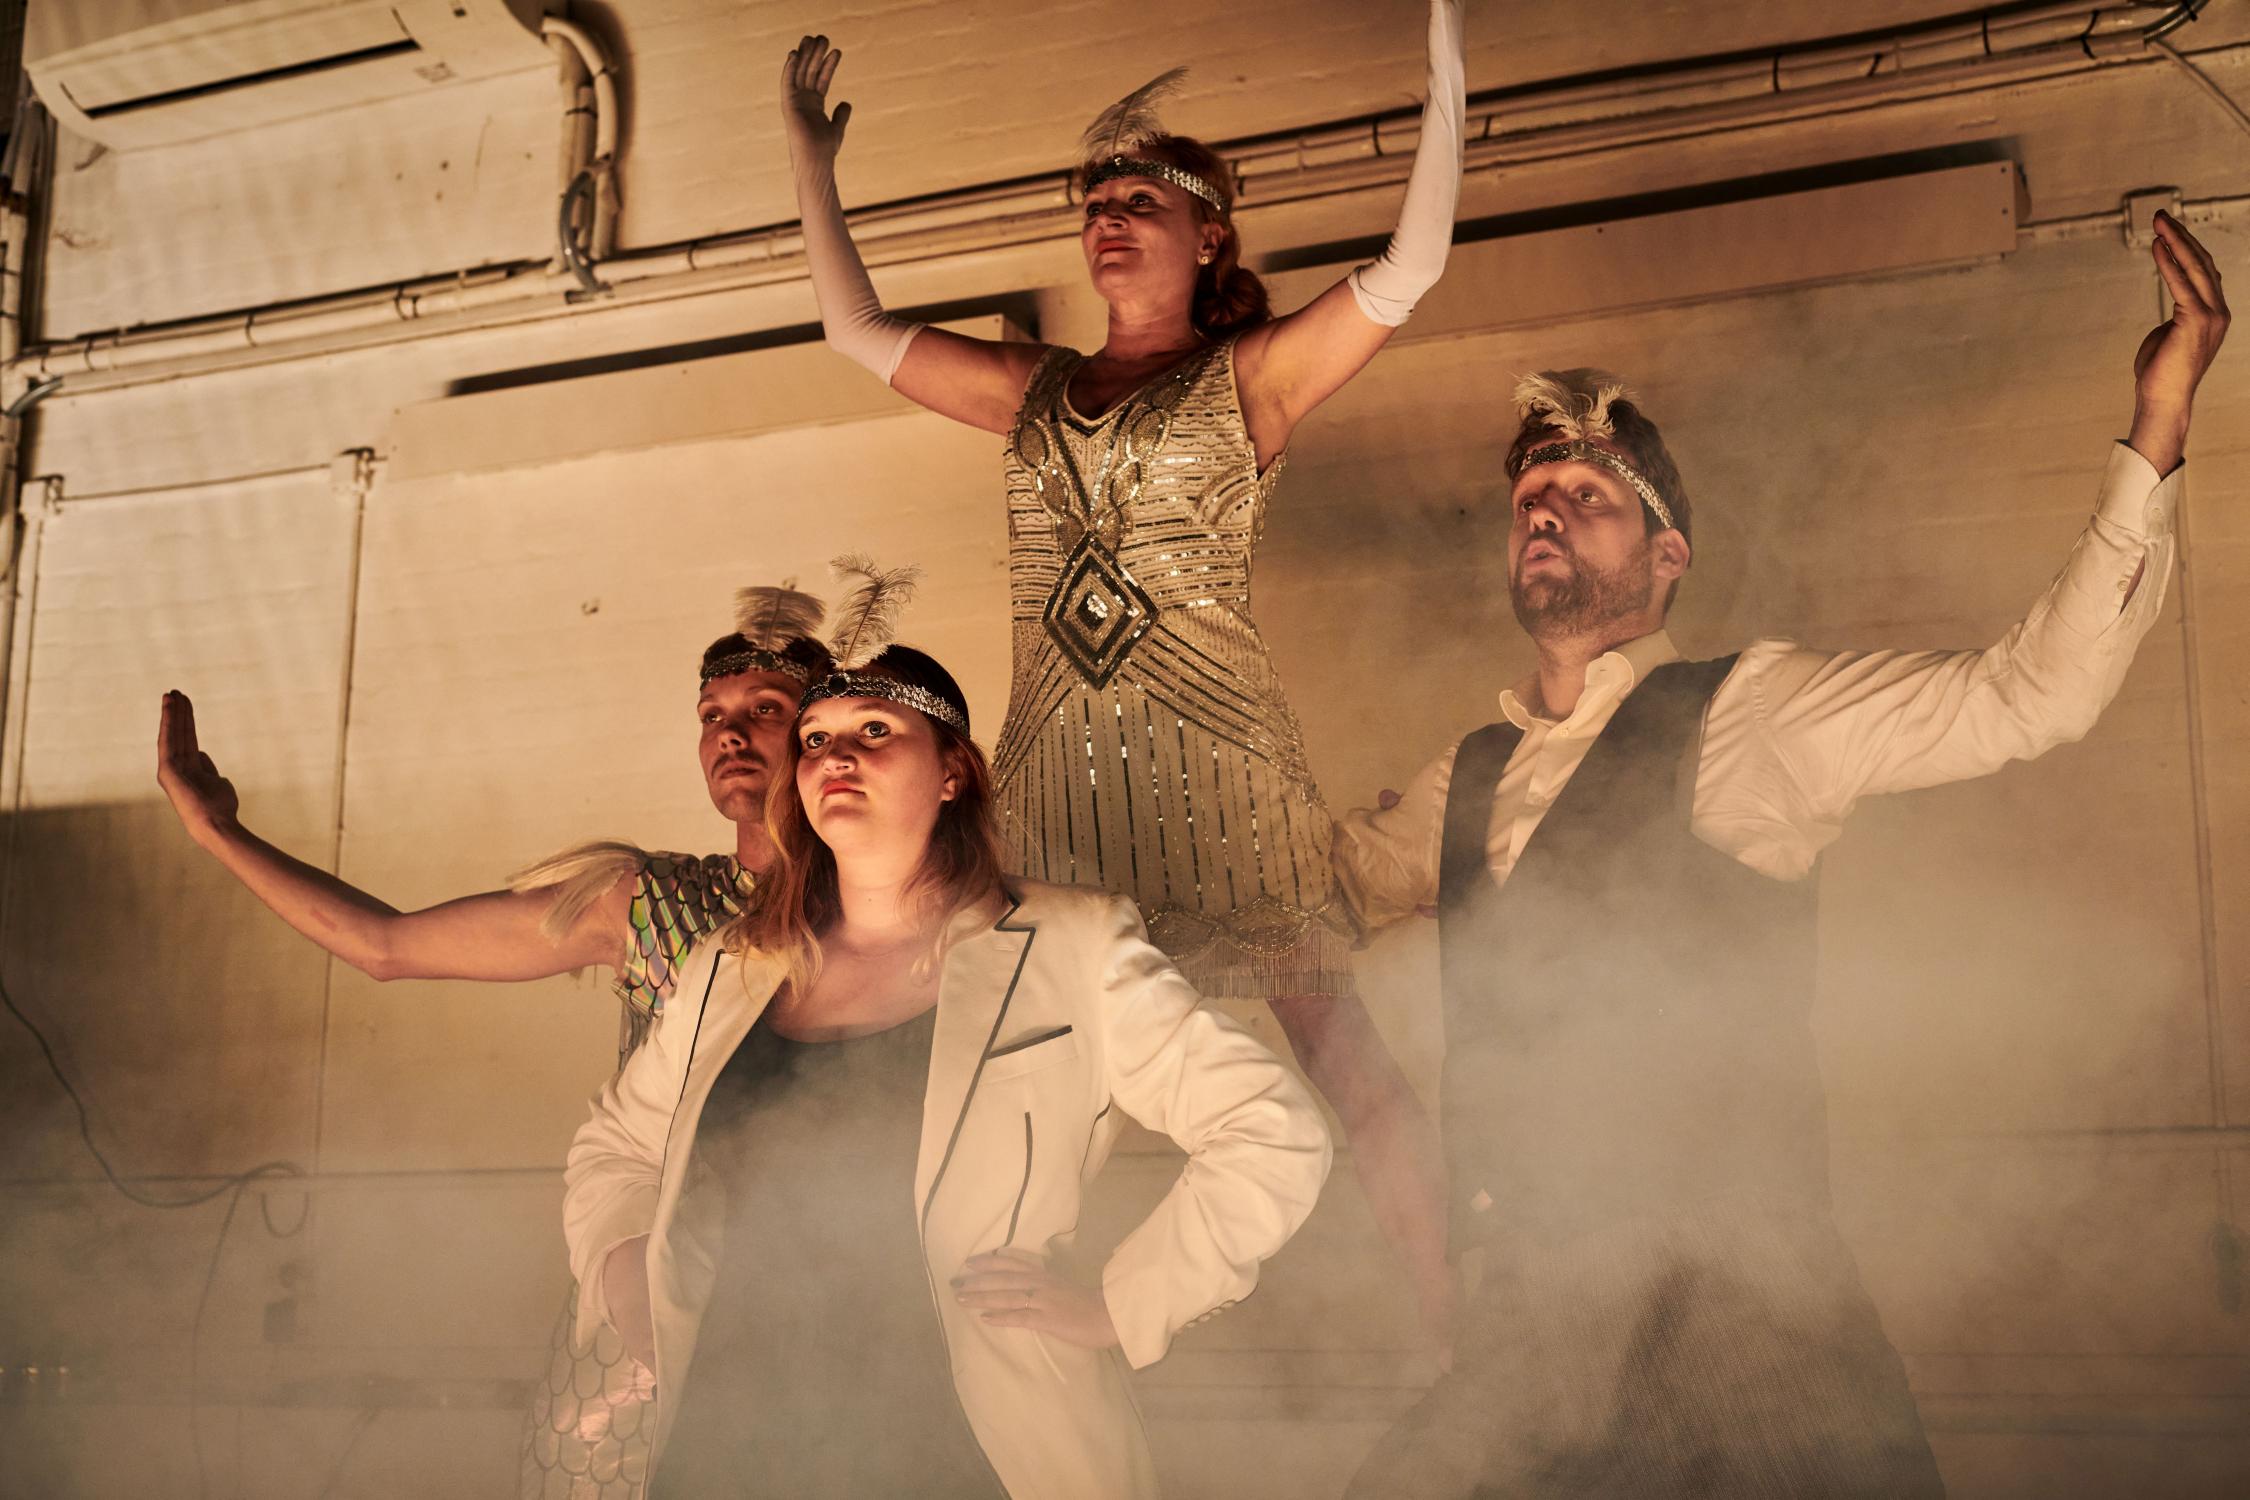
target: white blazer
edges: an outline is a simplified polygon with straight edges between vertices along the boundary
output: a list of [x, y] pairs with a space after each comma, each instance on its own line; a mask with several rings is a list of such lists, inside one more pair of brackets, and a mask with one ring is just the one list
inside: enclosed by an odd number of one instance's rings
[[[1117, 1351], [1089, 1351], [1026, 1329], [992, 1327], [940, 1290], [970, 1256], [1010, 1245], [1042, 1254], [1072, 1237], [1083, 1195], [1129, 1116], [1177, 1141], [1190, 1159], [1163, 1201], [1119, 1246], [1103, 1270], [1103, 1294], [1127, 1359], [1136, 1368], [1160, 1359], [1181, 1327], [1250, 1293], [1262, 1261], [1280, 1248], [1310, 1213], [1331, 1161], [1325, 1120], [1297, 1079], [1241, 1027], [1209, 1007], [1147, 935], [1133, 903], [1094, 889], [1019, 882], [1004, 916], [959, 918], [942, 967], [912, 1203], [955, 1384], [972, 1430], [1013, 1500], [1137, 1500], [1157, 1494], [1151, 1458]], [[778, 963], [739, 959], [706, 942], [689, 962], [650, 1037], [598, 1096], [571, 1149], [566, 1172], [565, 1231], [581, 1291], [580, 1328], [603, 1321], [601, 1266], [611, 1246], [645, 1232], [654, 1321], [657, 1395], [651, 1464], [659, 1461], [687, 1378], [720, 1251], [710, 1226], [679, 1217], [698, 1119], [713, 1083], [780, 983]]]

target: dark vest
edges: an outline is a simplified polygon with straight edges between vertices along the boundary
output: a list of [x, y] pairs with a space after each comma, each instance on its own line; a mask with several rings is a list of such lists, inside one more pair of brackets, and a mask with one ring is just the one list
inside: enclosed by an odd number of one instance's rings
[[1447, 1040], [1441, 1103], [1458, 1247], [1504, 1229], [1553, 1242], [1630, 1218], [1663, 1215], [1721, 1195], [1749, 1192], [1824, 1214], [1827, 1206], [1826, 1110], [1808, 1018], [1815, 985], [1816, 917], [1814, 882], [1769, 880], [1694, 837], [1689, 823], [1703, 712], [1734, 659], [1658, 667], [1623, 701], [1527, 844], [1504, 887], [1493, 881], [1484, 855], [1496, 785], [1522, 731], [1502, 722], [1470, 734], [1456, 759], [1445, 815], [1440, 878], [1440, 939]]

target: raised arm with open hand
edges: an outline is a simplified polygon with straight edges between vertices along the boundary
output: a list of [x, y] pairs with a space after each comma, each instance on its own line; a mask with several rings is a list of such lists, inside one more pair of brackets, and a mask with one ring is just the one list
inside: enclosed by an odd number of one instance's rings
[[1415, 154], [1397, 227], [1380, 258], [1359, 267], [1307, 305], [1244, 336], [1238, 365], [1246, 419], [1263, 464], [1285, 448], [1296, 424], [1358, 373], [1410, 316], [1419, 298], [1439, 281], [1450, 250], [1462, 170], [1465, 123], [1465, 62], [1460, 0], [1428, 0], [1426, 96]]
[[839, 102], [832, 115], [827, 106], [827, 94], [843, 56], [841, 50], [830, 48], [825, 37], [806, 37], [784, 59], [782, 83], [783, 116], [793, 165], [801, 169], [833, 168], [849, 121], [851, 104]]
[[553, 893], [496, 891], [461, 898], [409, 914], [281, 850], [241, 826], [237, 791], [200, 746], [192, 702], [176, 690], [163, 698], [158, 737], [158, 782], [191, 837], [291, 927], [327, 951], [378, 979], [417, 978], [528, 980], [615, 961], [623, 950], [634, 879], [627, 876], [606, 897], [591, 904], [558, 940], [541, 929]]
[[2173, 303], [2172, 316], [2148, 333], [2135, 357], [2135, 413], [2128, 442], [2163, 476], [2182, 460], [2195, 389], [2214, 360], [2226, 334], [2230, 319], [2219, 271], [2207, 249], [2169, 213], [2155, 215], [2152, 258]]
[[[822, 36], [807, 36], [783, 59], [781, 101], [809, 270], [828, 346], [863, 366], [910, 399], [938, 413], [989, 431], [1007, 431], [1043, 346], [973, 339], [895, 317], [885, 312], [847, 227], [836, 183], [835, 162], [852, 110], [847, 101], [828, 110], [827, 97], [843, 55]], [[917, 358], [907, 365], [910, 344]]]
[[161, 709], [158, 743], [158, 782], [183, 824], [201, 843], [209, 830], [237, 824], [240, 798], [231, 782], [219, 772], [212, 758], [200, 748], [192, 703], [182, 692], [166, 692]]

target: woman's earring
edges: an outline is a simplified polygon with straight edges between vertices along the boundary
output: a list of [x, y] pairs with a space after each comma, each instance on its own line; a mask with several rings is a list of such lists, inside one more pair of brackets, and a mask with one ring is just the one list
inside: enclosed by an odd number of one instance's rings
[[1212, 260], [1212, 254], [1207, 250], [1199, 254], [1199, 264], [1206, 265], [1210, 264]]

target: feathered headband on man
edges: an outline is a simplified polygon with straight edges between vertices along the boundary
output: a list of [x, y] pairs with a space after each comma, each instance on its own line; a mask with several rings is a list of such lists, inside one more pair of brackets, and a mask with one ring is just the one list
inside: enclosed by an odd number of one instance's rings
[[919, 685], [903, 681], [882, 670], [879, 658], [896, 643], [899, 621], [918, 584], [921, 570], [911, 566], [882, 570], [863, 555], [846, 555], [830, 564], [839, 581], [851, 585], [831, 624], [828, 643], [835, 669], [808, 688], [799, 711], [825, 699], [844, 697], [876, 698], [910, 707], [964, 735], [970, 734], [968, 708]]
[[735, 597], [736, 633], [713, 643], [703, 656], [701, 682], [749, 671], [776, 672], [806, 684], [827, 667], [826, 653], [818, 638], [827, 607], [821, 599], [796, 589], [794, 578], [778, 586], [740, 588]]
[[1168, 182], [1198, 197], [1223, 217], [1228, 206], [1217, 186], [1198, 175], [1140, 153], [1150, 142], [1168, 136], [1158, 113], [1157, 104], [1176, 93], [1188, 70], [1177, 66], [1146, 83], [1104, 110], [1087, 128], [1081, 140], [1082, 160], [1088, 164], [1083, 191], [1089, 193], [1100, 184], [1123, 177], [1148, 177]]
[[1539, 372], [1522, 377], [1513, 391], [1521, 428], [1540, 427], [1558, 439], [1544, 442], [1526, 452], [1509, 477], [1541, 464], [1569, 461], [1592, 463], [1608, 469], [1629, 483], [1663, 527], [1676, 527], [1673, 512], [1654, 482], [1625, 457], [1602, 444], [1617, 440], [1613, 408], [1622, 404], [1637, 409], [1637, 400], [1622, 380], [1603, 370], [1583, 368]]

